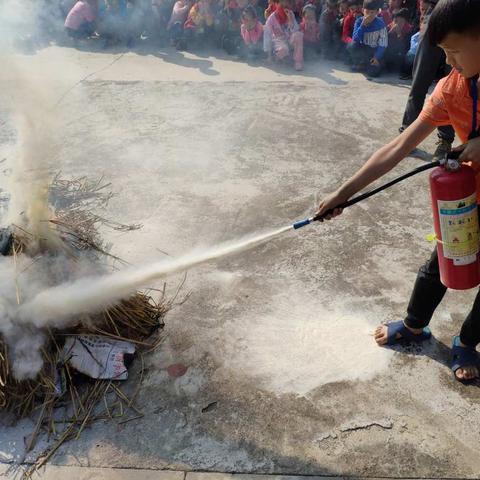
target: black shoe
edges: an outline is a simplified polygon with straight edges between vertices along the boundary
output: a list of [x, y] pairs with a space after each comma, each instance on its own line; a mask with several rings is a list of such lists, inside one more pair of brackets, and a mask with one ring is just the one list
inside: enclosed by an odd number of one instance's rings
[[187, 50], [187, 42], [184, 40], [179, 40], [176, 42], [176, 46], [175, 46], [177, 51], [183, 51]]

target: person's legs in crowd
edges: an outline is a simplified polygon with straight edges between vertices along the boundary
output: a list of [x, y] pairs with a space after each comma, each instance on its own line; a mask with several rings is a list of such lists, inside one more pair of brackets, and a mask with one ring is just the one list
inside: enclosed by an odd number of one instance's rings
[[304, 59], [306, 60], [310, 60], [315, 58], [321, 50], [320, 51], [320, 46], [319, 42], [308, 42], [304, 41]]
[[65, 32], [69, 38], [73, 39], [74, 43], [76, 43], [81, 37], [81, 32], [78, 31], [80, 30], [76, 30], [68, 27], [65, 27]]
[[81, 38], [87, 38], [93, 35], [95, 31], [95, 26], [94, 22], [85, 22], [80, 25], [80, 26], [78, 30], [79, 34], [80, 34]]
[[293, 49], [293, 57], [295, 69], [299, 70], [303, 69], [304, 58], [303, 53], [303, 33], [299, 31], [292, 33], [292, 34], [289, 40], [290, 44]]
[[341, 61], [348, 64], [350, 61], [350, 59], [347, 51], [346, 44], [341, 41], [340, 42], [337, 49], [337, 58]]
[[176, 22], [170, 27], [169, 32], [169, 37], [172, 44], [174, 46], [178, 48], [180, 46], [181, 48], [181, 42], [183, 38], [184, 29], [183, 28], [183, 24], [180, 22]]
[[196, 32], [196, 28], [191, 27], [189, 28], [185, 28], [183, 34], [183, 40], [184, 44], [183, 45], [184, 49], [190, 49], [197, 46], [198, 39], [199, 35], [197, 31]]
[[350, 58], [351, 66], [351, 70], [357, 72], [363, 70], [367, 65], [371, 57], [371, 48], [367, 46], [360, 44], [356, 42], [351, 42], [347, 47], [347, 51]]
[[261, 42], [254, 44], [249, 44], [247, 45], [242, 42], [239, 46], [238, 51], [239, 58], [246, 60], [250, 60], [254, 61], [263, 58], [265, 54], [264, 53], [263, 48]]
[[386, 51], [384, 57], [384, 64], [386, 69], [392, 72], [399, 73], [405, 61], [406, 50], [405, 47], [405, 42], [403, 41], [396, 40], [393, 35], [389, 37], [389, 43]]
[[290, 52], [289, 46], [286, 41], [277, 38], [273, 40], [273, 51], [276, 59], [280, 61], [281, 61], [285, 60], [288, 56]]
[[203, 41], [202, 39], [203, 46], [213, 46], [215, 43], [216, 38], [216, 34], [214, 25], [210, 25], [212, 26], [205, 26], [203, 34]]
[[241, 38], [233, 32], [229, 31], [222, 36], [222, 42], [221, 47], [225, 50], [228, 55], [234, 55], [239, 54], [240, 50], [240, 44]]
[[405, 80], [412, 78], [412, 70], [415, 57], [415, 54], [409, 52], [405, 55], [400, 71], [400, 79]]
[[336, 37], [336, 33], [333, 27], [328, 32], [325, 49], [324, 49], [323, 53], [326, 59], [331, 60], [335, 60], [337, 57], [338, 43]]

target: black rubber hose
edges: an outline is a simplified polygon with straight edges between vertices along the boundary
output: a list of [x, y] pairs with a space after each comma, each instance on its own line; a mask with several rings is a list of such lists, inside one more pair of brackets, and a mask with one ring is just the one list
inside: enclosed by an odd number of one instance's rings
[[313, 221], [318, 221], [322, 220], [327, 216], [332, 213], [336, 208], [344, 209], [351, 206], [376, 194], [408, 178], [424, 171], [440, 166], [440, 161], [435, 161], [419, 167], [386, 183], [376, 188], [361, 194], [334, 208], [327, 211], [321, 215], [317, 214], [317, 215], [313, 217]]

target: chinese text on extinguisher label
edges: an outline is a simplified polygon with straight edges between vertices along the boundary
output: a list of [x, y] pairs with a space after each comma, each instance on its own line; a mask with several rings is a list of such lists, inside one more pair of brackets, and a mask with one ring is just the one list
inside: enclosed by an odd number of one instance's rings
[[457, 260], [464, 259], [463, 264], [473, 263], [479, 250], [479, 226], [476, 199], [476, 194], [460, 200], [451, 201], [437, 200], [438, 204], [441, 233], [441, 240], [443, 248], [443, 254], [445, 258]]

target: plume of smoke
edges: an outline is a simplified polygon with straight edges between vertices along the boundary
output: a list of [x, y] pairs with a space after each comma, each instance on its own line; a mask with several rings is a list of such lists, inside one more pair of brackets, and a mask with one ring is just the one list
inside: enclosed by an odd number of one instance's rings
[[13, 51], [18, 43], [19, 39], [31, 37], [37, 29], [38, 24], [36, 20], [38, 19], [41, 9], [41, 2], [30, 1], [26, 0], [3, 0], [0, 3], [0, 51], [4, 53]]
[[39, 47], [45, 46], [49, 41], [50, 36], [60, 31], [63, 26], [63, 18], [65, 7], [69, 7], [72, 2], [64, 0], [51, 1], [47, 0], [2, 0], [0, 3], [0, 52], [4, 53], [6, 52], [19, 51], [23, 53], [32, 53]]
[[[47, 241], [50, 247], [57, 247], [61, 244], [55, 232], [50, 226], [49, 221], [52, 217], [48, 202], [48, 190], [51, 179], [50, 171], [52, 162], [57, 157], [57, 147], [51, 135], [55, 130], [56, 126], [41, 94], [37, 91], [34, 99], [28, 92], [32, 92], [24, 82], [23, 77], [19, 75], [18, 88], [15, 97], [12, 114], [17, 130], [17, 143], [11, 159], [12, 169], [12, 174], [9, 181], [10, 202], [6, 219], [6, 223], [19, 225], [33, 235], [33, 238]], [[39, 251], [39, 245], [30, 245], [35, 250]]]
[[[42, 1], [24, 0], [2, 0], [0, 4], [0, 76], [7, 115], [16, 133], [15, 143], [8, 153], [8, 161], [11, 171], [7, 187], [10, 197], [7, 213], [1, 220], [4, 225], [16, 224], [32, 235], [25, 256], [0, 258], [0, 332], [7, 343], [13, 372], [17, 379], [34, 378], [42, 366], [41, 349], [46, 339], [41, 327], [29, 322], [21, 324], [15, 321], [19, 305], [49, 286], [72, 279], [73, 271], [70, 262], [64, 254], [66, 247], [49, 221], [53, 215], [48, 203], [48, 193], [52, 173], [60, 168], [58, 162], [61, 143], [59, 137], [64, 121], [62, 109], [55, 108], [60, 93], [72, 85], [58, 69], [44, 69], [40, 71], [30, 68], [25, 61], [17, 61], [16, 46], [21, 45], [39, 33], [39, 16], [44, 6]], [[40, 252], [44, 255], [32, 263], [32, 257]], [[56, 257], [51, 257], [50, 253], [57, 253]], [[70, 322], [78, 321], [71, 317]]]

